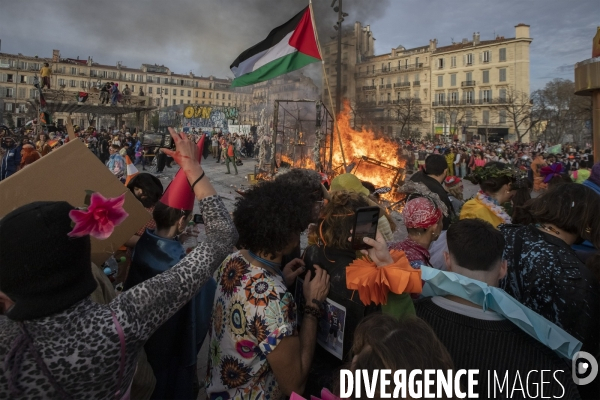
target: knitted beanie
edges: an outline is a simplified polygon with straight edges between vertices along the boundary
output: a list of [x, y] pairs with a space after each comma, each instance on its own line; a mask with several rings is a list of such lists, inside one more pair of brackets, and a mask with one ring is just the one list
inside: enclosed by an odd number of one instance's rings
[[68, 202], [34, 202], [16, 209], [0, 220], [0, 290], [8, 296], [15, 304], [6, 313], [8, 318], [19, 321], [41, 318], [63, 311], [90, 295], [98, 287], [91, 270], [91, 245], [89, 236], [71, 238], [67, 235], [72, 229], [69, 213], [73, 208]]

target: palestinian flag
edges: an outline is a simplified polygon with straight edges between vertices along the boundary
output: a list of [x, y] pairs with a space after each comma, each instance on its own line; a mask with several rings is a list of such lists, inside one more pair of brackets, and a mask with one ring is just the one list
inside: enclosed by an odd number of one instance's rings
[[269, 80], [284, 74], [301, 68], [311, 63], [320, 61], [321, 59], [312, 22], [310, 7], [306, 7], [289, 21], [271, 31], [266, 39], [245, 51], [236, 59], [230, 67], [235, 77], [232, 83], [232, 87], [246, 86]]

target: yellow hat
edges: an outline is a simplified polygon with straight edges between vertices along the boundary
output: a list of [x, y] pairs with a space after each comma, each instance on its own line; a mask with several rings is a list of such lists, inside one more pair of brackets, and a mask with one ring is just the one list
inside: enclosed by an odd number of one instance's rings
[[342, 174], [334, 178], [331, 182], [330, 191], [333, 192], [345, 190], [348, 191], [360, 193], [368, 196], [370, 193], [368, 189], [364, 187], [359, 179], [355, 175], [348, 173]]

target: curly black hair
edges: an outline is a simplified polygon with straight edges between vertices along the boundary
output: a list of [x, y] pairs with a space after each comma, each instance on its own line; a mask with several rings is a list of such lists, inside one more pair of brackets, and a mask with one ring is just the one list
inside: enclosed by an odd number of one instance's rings
[[249, 250], [255, 253], [261, 253], [267, 256], [273, 256], [287, 247], [290, 243], [294, 236], [305, 230], [310, 222], [314, 201], [309, 192], [302, 190], [296, 185], [278, 180], [261, 183], [247, 192], [245, 196], [237, 199], [233, 216], [234, 223], [239, 234], [239, 239], [237, 247]]

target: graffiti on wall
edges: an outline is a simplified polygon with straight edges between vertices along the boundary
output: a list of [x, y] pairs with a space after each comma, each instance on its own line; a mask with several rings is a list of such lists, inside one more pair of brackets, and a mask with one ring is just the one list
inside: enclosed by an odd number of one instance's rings
[[219, 128], [224, 131], [228, 131], [228, 121], [231, 120], [235, 121], [238, 117], [238, 107], [232, 107], [195, 105], [193, 106], [188, 106], [184, 109], [183, 116], [183, 127], [202, 129], [203, 128]]
[[182, 120], [182, 116], [181, 112], [174, 110], [170, 110], [166, 111], [159, 111], [159, 126], [164, 127], [177, 127], [181, 126]]

